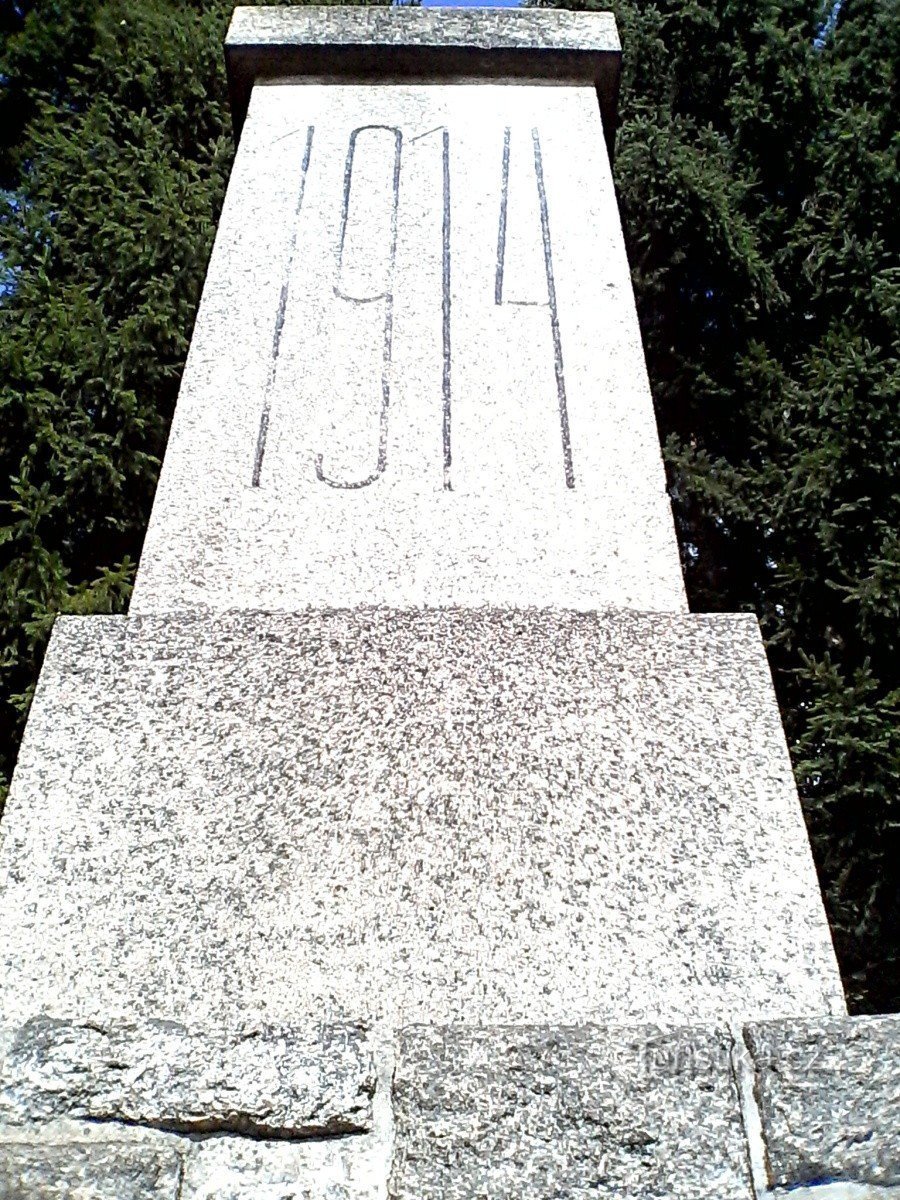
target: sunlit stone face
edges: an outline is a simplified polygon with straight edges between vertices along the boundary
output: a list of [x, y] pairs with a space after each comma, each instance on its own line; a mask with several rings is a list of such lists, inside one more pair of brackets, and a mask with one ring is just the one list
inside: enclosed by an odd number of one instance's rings
[[253, 95], [219, 232], [136, 590], [133, 612], [189, 607], [287, 609], [323, 604], [521, 604], [680, 610], [685, 600], [608, 160], [594, 88], [491, 84], [369, 86], [309, 83], [259, 85]]

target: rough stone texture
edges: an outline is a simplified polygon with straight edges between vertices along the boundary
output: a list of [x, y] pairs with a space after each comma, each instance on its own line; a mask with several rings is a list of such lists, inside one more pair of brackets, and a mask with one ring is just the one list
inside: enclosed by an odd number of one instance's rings
[[390, 55], [377, 55], [378, 46], [390, 50], [412, 44], [430, 45], [448, 49], [474, 47], [487, 50], [497, 47], [530, 50], [537, 70], [543, 53], [549, 50], [582, 50], [597, 55], [620, 52], [620, 45], [613, 12], [585, 13], [540, 9], [470, 11], [448, 8], [393, 9], [389, 8], [349, 8], [342, 10], [327, 6], [313, 6], [295, 9], [239, 6], [235, 9], [226, 40], [226, 52], [248, 45], [275, 47], [288, 43], [299, 46], [340, 46], [368, 45], [382, 74], [390, 74]]
[[[681, 571], [611, 173], [591, 87], [274, 85], [257, 87], [229, 186], [134, 592], [131, 613], [233, 608], [294, 611], [310, 606], [551, 605], [587, 610], [607, 606], [686, 611]], [[554, 293], [550, 296], [534, 139], [538, 137]], [[346, 173], [353, 130], [353, 155], [341, 253]], [[560, 399], [564, 394], [570, 462], [566, 460]], [[445, 128], [448, 201], [445, 221]]]
[[792, 1188], [787, 1192], [780, 1189], [771, 1195], [779, 1200], [900, 1200], [900, 1188], [884, 1187], [877, 1185], [864, 1185], [842, 1182], [823, 1184], [816, 1184], [805, 1187]]
[[133, 1146], [117, 1141], [108, 1143], [76, 1144], [0, 1144], [0, 1200], [180, 1200], [181, 1158], [176, 1151], [143, 1146]]
[[386, 1152], [368, 1135], [303, 1143], [251, 1142], [244, 1139], [214, 1139], [197, 1144], [187, 1160], [180, 1200], [383, 1200], [387, 1173]]
[[739, 1104], [730, 1064], [730, 1035], [704, 1028], [663, 1033], [651, 1027], [616, 1030], [585, 1026], [568, 1028], [466, 1029], [411, 1028], [402, 1032], [394, 1083], [396, 1149], [389, 1191], [392, 1200], [480, 1200], [484, 1197], [583, 1200], [753, 1200]]
[[312, 1030], [252, 1028], [237, 1030], [188, 1030], [174, 1022], [149, 1020], [139, 1023], [114, 1022], [104, 1025], [36, 1017], [17, 1030], [0, 1065], [0, 1122], [21, 1123], [65, 1117], [124, 1122], [183, 1132], [232, 1132], [291, 1137], [352, 1132], [370, 1127], [376, 1074], [365, 1032], [357, 1026], [335, 1026]]
[[579, 13], [541, 9], [467, 11], [449, 8], [357, 9], [318, 7], [299, 9], [240, 7], [235, 10], [225, 45], [233, 114], [238, 133], [243, 123], [253, 83], [262, 79], [320, 75], [380, 79], [413, 76], [429, 79], [458, 77], [540, 79], [558, 83], [592, 83], [596, 88], [607, 129], [614, 125], [621, 53], [616, 25], [612, 13]]
[[756, 1088], [772, 1185], [789, 1187], [835, 1180], [877, 1185], [900, 1184], [900, 1016], [804, 1021], [787, 1020], [748, 1026], [745, 1034], [755, 1065]]
[[174, 1018], [192, 1026], [235, 1019], [281, 1023], [381, 1018], [395, 1024], [428, 1021], [716, 1020], [844, 1011], [841, 988], [762, 645], [752, 617], [470, 610], [360, 611], [197, 618], [60, 618], [51, 641], [3, 822], [0, 855], [0, 977], [4, 978], [3, 1020], [14, 1027], [38, 1012], [105, 1022], [117, 1016]]

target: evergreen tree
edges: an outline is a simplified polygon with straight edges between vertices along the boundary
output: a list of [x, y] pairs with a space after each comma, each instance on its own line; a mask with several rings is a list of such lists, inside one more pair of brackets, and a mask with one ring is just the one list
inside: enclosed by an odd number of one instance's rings
[[[900, 41], [897, 0], [847, 0], [823, 10], [814, 0], [572, 0], [572, 7], [615, 8], [625, 49], [615, 172], [692, 607], [757, 611], [762, 623], [846, 983], [857, 1008], [900, 1007], [900, 800], [900, 654], [900, 501], [898, 497], [898, 271], [896, 70]], [[232, 153], [221, 49], [232, 0], [35, 0], [0, 2], [0, 412], [2, 478], [12, 480], [0, 510], [0, 688], [7, 734], [0, 740], [0, 769], [8, 775], [53, 615], [60, 611], [122, 611], [129, 594]]]

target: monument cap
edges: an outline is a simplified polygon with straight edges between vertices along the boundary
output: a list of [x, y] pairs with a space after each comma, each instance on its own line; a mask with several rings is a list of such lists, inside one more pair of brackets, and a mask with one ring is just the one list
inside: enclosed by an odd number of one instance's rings
[[226, 39], [225, 52], [235, 136], [239, 138], [254, 83], [266, 80], [307, 77], [361, 81], [478, 79], [595, 86], [607, 139], [612, 142], [620, 71], [621, 49], [613, 13], [532, 8], [518, 9], [314, 6], [310, 7], [236, 7]]

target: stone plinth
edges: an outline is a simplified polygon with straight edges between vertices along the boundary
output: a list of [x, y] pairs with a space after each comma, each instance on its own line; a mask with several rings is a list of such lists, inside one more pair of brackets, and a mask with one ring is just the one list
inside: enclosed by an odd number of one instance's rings
[[[46, 1122], [40, 1104], [29, 1125], [0, 1126], [0, 1200], [227, 1200], [414, 1200], [528, 1196], [533, 1200], [746, 1200], [792, 1196], [805, 1200], [887, 1200], [900, 1194], [897, 1072], [900, 1017], [781, 1021], [732, 1029], [711, 1025], [674, 1028], [580, 1025], [410, 1027], [397, 1031], [390, 1048], [392, 1071], [382, 1073], [375, 1096], [375, 1129], [354, 1135], [298, 1137], [272, 1120], [273, 1138], [182, 1136], [148, 1127], [155, 1113], [145, 1084], [144, 1123], [125, 1124], [111, 1113], [91, 1121]], [[86, 1080], [73, 1073], [54, 1082], [54, 1109], [79, 1115]], [[156, 1093], [157, 1117], [170, 1111], [171, 1096], [162, 1088]], [[8, 1066], [0, 1058], [0, 1089], [8, 1084]], [[310, 1040], [298, 1030], [302, 1056]], [[321, 1061], [332, 1061], [326, 1038]], [[27, 1030], [21, 1030], [19, 1045], [28, 1048]]]
[[401, 1033], [393, 1090], [398, 1139], [389, 1190], [390, 1200], [480, 1200], [484, 1197], [564, 1197], [568, 1200], [754, 1200], [739, 1100], [731, 1067], [731, 1037], [726, 1031], [704, 1028], [665, 1032], [653, 1028], [611, 1029], [584, 1026], [489, 1029], [410, 1028]]
[[101, 1020], [112, 1015], [172, 1018], [193, 1025], [242, 1017], [295, 1024], [318, 1020], [451, 1021], [696, 1020], [844, 1011], [841, 989], [761, 643], [752, 618], [477, 610], [354, 611], [222, 617], [62, 618], [54, 633], [10, 796], [0, 859], [0, 971], [5, 981], [3, 1021], [18, 1023], [36, 1013]]

